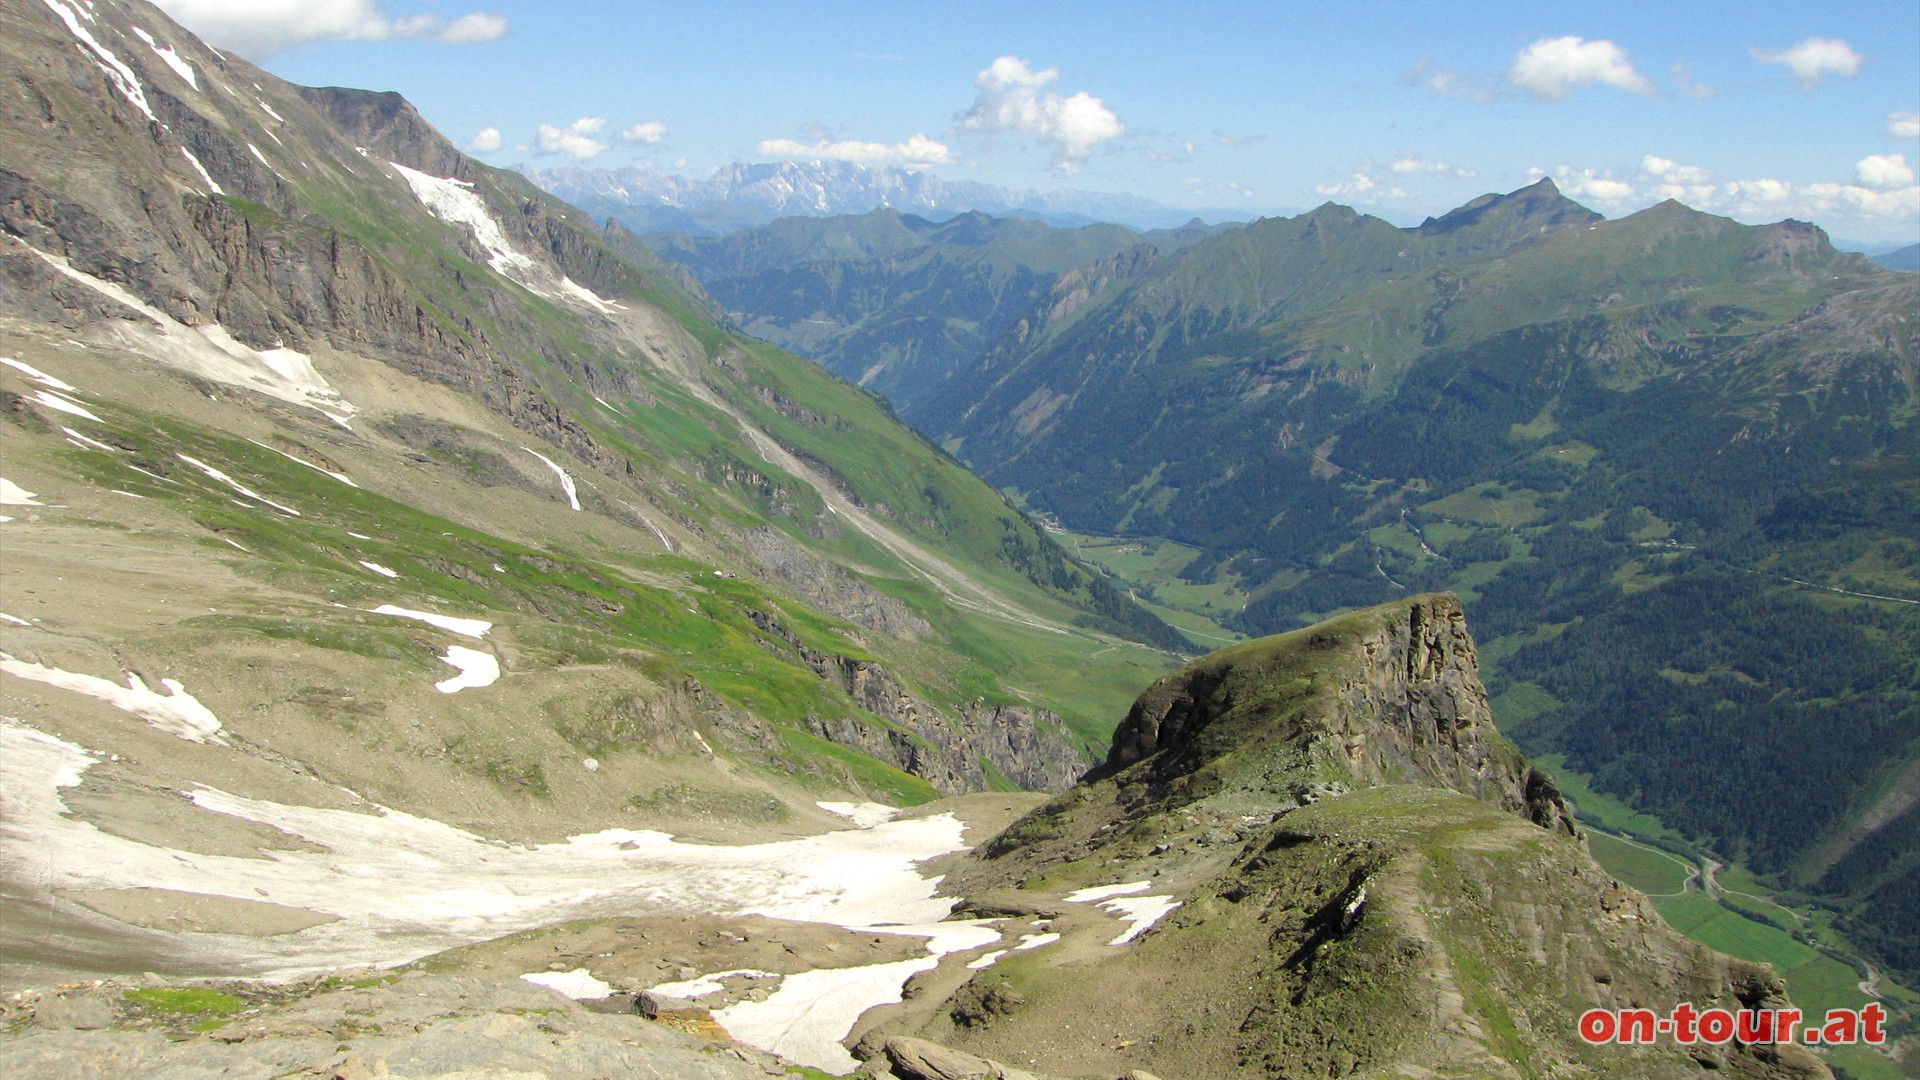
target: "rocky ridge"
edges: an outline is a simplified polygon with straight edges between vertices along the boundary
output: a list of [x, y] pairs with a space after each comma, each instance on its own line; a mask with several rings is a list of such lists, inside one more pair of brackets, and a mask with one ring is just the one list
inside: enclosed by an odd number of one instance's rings
[[[882, 1034], [911, 1034], [978, 1056], [1065, 1075], [1145, 1069], [1161, 1075], [1224, 1077], [1448, 1075], [1683, 1078], [1707, 1068], [1742, 1077], [1827, 1077], [1826, 1067], [1799, 1046], [1592, 1047], [1578, 1038], [1573, 1022], [1587, 1007], [1784, 1006], [1785, 982], [1767, 968], [1714, 954], [1666, 927], [1648, 899], [1609, 877], [1589, 856], [1558, 793], [1491, 726], [1473, 645], [1454, 596], [1416, 597], [1212, 654], [1157, 682], [1135, 703], [1106, 762], [1078, 786], [1022, 818], [948, 875], [975, 911], [1061, 940], [1006, 956], [984, 971], [922, 977], [897, 1015], [866, 1038], [877, 1053]], [[1081, 889], [1117, 896], [1160, 913], [1144, 932], [1112, 937], [1115, 925]]]

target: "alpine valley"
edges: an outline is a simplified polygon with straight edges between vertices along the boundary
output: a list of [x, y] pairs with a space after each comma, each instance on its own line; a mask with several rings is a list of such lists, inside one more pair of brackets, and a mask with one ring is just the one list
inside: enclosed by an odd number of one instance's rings
[[[1332, 207], [1299, 219], [1153, 233], [966, 215], [945, 224], [885, 211], [704, 241], [645, 238], [462, 154], [398, 94], [293, 85], [203, 43], [144, 0], [0, 0], [0, 1074], [25, 1077], [875, 1077], [1826, 1077], [1829, 1061], [1794, 1043], [1589, 1045], [1578, 1028], [1586, 1009], [1779, 1008], [1802, 991], [1780, 968], [1716, 952], [1668, 925], [1667, 908], [1593, 859], [1581, 778], [1827, 910], [1822, 927], [1872, 953], [1900, 1047], [1916, 900], [1915, 621], [1915, 596], [1914, 279], [1833, 252], [1810, 226], [1743, 227], [1672, 206], [1605, 223], [1543, 184], [1405, 231]], [[1179, 563], [1157, 588], [1112, 569], [1117, 542]], [[811, 288], [831, 332], [754, 297]], [[1196, 659], [1195, 620], [1263, 636]], [[1565, 762], [1568, 790], [1500, 734]], [[1198, 594], [1246, 602], [1209, 622]]]

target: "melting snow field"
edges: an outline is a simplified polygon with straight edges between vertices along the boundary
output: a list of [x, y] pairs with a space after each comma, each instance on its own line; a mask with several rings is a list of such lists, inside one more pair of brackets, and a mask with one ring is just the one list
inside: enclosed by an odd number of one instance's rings
[[246, 388], [294, 404], [314, 408], [343, 426], [358, 409], [339, 395], [313, 367], [308, 356], [284, 349], [255, 350], [241, 343], [218, 323], [189, 328], [120, 286], [71, 267], [67, 259], [35, 248], [27, 248], [64, 276], [140, 313], [159, 328], [113, 319], [109, 330], [127, 346], [165, 365], [221, 383]]
[[1166, 915], [1180, 906], [1180, 902], [1169, 896], [1131, 896], [1151, 888], [1151, 882], [1142, 881], [1130, 883], [1086, 888], [1068, 894], [1064, 899], [1070, 902], [1094, 902], [1127, 922], [1129, 927], [1107, 943], [1115, 946], [1127, 943], [1146, 931]]
[[458, 675], [434, 684], [440, 693], [451, 694], [464, 689], [484, 687], [493, 684], [500, 676], [500, 668], [497, 660], [492, 654], [458, 645], [450, 645], [441, 660], [459, 671]]
[[173, 679], [160, 680], [168, 694], [162, 695], [151, 691], [137, 674], [127, 673], [128, 686], [122, 687], [109, 680], [22, 661], [0, 651], [0, 672], [92, 697], [139, 717], [157, 729], [195, 743], [225, 743], [218, 718]]
[[488, 209], [470, 181], [436, 177], [392, 161], [388, 165], [398, 172], [416, 197], [434, 216], [448, 224], [469, 226], [475, 240], [489, 255], [488, 263], [493, 270], [550, 299], [571, 300], [608, 315], [621, 306], [599, 296], [562, 274], [552, 277], [530, 258], [513, 248], [499, 222]]
[[602, 1000], [615, 993], [612, 986], [594, 977], [587, 969], [577, 968], [566, 972], [539, 972], [520, 975], [522, 980], [549, 988], [575, 1000]]
[[484, 620], [462, 618], [403, 608], [388, 603], [369, 610], [369, 613], [388, 615], [422, 622], [469, 637], [482, 638], [491, 630], [493, 623]]
[[815, 804], [821, 809], [849, 820], [857, 827], [865, 829], [893, 820], [901, 812], [898, 808], [870, 802], [861, 803], [820, 801]]
[[[248, 799], [199, 785], [187, 793], [196, 811], [258, 822], [321, 846], [315, 850], [276, 850], [271, 857], [245, 858], [172, 849], [115, 836], [68, 815], [61, 792], [77, 785], [102, 755], [13, 719], [0, 718], [0, 784], [9, 811], [0, 834], [0, 862], [14, 891], [39, 900], [59, 890], [156, 888], [266, 902], [337, 916], [337, 921], [274, 937], [194, 936], [209, 951], [278, 978], [361, 964], [393, 965], [448, 948], [568, 920], [641, 914], [752, 914], [929, 938], [932, 955], [978, 947], [999, 939], [998, 931], [977, 922], [938, 923], [952, 908], [915, 864], [962, 847], [963, 824], [948, 813], [760, 845], [683, 844], [654, 831], [610, 830], [531, 847], [501, 843], [431, 819], [368, 804], [366, 813]], [[868, 995], [853, 1015], [899, 992], [903, 979], [935, 962], [929, 957], [822, 977], [814, 982], [846, 981], [826, 994], [852, 1008], [855, 983]], [[780, 1009], [796, 1015], [810, 983], [794, 976], [759, 1009], [742, 1011], [728, 1030], [761, 1030]]]
[[21, 506], [31, 506], [36, 507], [46, 505], [37, 501], [37, 493], [25, 490], [10, 480], [0, 477], [0, 505]]

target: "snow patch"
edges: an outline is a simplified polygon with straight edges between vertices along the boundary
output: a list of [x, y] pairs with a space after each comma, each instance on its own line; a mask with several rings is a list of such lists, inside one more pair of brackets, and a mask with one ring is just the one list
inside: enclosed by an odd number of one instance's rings
[[725, 990], [723, 980], [735, 977], [754, 979], [778, 979], [784, 977], [777, 973], [756, 969], [733, 969], [700, 976], [690, 980], [657, 984], [649, 989], [657, 993], [671, 997], [689, 1000]]
[[148, 103], [142, 85], [133, 71], [113, 53], [97, 41], [79, 20], [81, 14], [90, 22], [94, 21], [91, 13], [82, 8], [78, 13], [60, 0], [42, 0], [45, 4], [61, 18], [71, 32], [93, 55], [94, 61], [115, 88], [153, 122], [158, 123], [157, 117]]
[[[279, 114], [263, 99], [256, 98], [256, 103], [259, 107], [275, 120], [281, 123], [286, 123], [285, 118]], [[355, 148], [360, 149], [364, 156], [365, 150], [362, 148]]]
[[968, 963], [967, 967], [972, 970], [982, 970], [991, 966], [1000, 959], [1012, 952], [1029, 951], [1051, 943], [1060, 939], [1060, 933], [1048, 931], [1023, 935], [1018, 943], [1009, 948], [991, 951]]
[[69, 393], [78, 393], [78, 388], [33, 366], [9, 357], [0, 357], [0, 363], [16, 369], [26, 377], [58, 391]]
[[579, 512], [582, 508], [577, 497], [576, 485], [572, 477], [558, 464], [551, 459], [540, 453], [522, 445], [522, 449], [538, 458], [557, 474], [572, 509]]
[[83, 444], [111, 454], [120, 453], [117, 449], [109, 445], [94, 439], [69, 427], [63, 427], [62, 430], [72, 439]]
[[608, 315], [621, 307], [570, 280], [565, 274], [554, 276], [530, 258], [513, 248], [498, 220], [492, 214], [470, 181], [436, 177], [394, 162], [389, 162], [411, 189], [415, 196], [435, 217], [450, 224], [469, 226], [475, 239], [489, 255], [488, 264], [495, 271], [550, 299], [573, 300]]
[[198, 90], [197, 75], [192, 66], [180, 56], [172, 46], [163, 46], [157, 43], [150, 33], [137, 26], [131, 26], [132, 32], [146, 43], [160, 59], [196, 90]]
[[1127, 929], [1109, 941], [1109, 945], [1118, 946], [1133, 940], [1175, 909], [1181, 906], [1181, 902], [1165, 895], [1146, 896], [1111, 899], [1101, 903], [1101, 907], [1113, 913], [1129, 923]]
[[269, 499], [241, 484], [227, 473], [190, 456], [176, 452], [175, 456], [184, 462], [198, 469], [210, 478], [225, 484], [246, 497], [275, 508], [291, 516], [301, 516], [299, 511]]
[[0, 612], [0, 620], [5, 622], [23, 627], [31, 627], [32, 623], [27, 620], [19, 618], [10, 614]]
[[446, 655], [439, 658], [445, 663], [457, 669], [459, 674], [435, 684], [435, 688], [443, 694], [452, 694], [464, 689], [490, 686], [500, 678], [500, 668], [497, 659], [490, 653], [458, 645], [449, 645]]
[[43, 506], [47, 505], [37, 501], [37, 493], [25, 490], [10, 480], [0, 477], [0, 505], [29, 506]]
[[263, 164], [271, 168], [270, 164], [259, 149], [249, 141], [246, 145], [251, 153]]
[[350, 487], [359, 487], [355, 482], [343, 474], [333, 471], [280, 450], [267, 444], [251, 439], [247, 440], [252, 443], [287, 459], [329, 476]]
[[1068, 902], [1080, 903], [1097, 902], [1113, 897], [1143, 892], [1152, 887], [1148, 880], [1139, 882], [1083, 888], [1067, 895], [1062, 899]]
[[415, 620], [470, 637], [483, 638], [494, 625], [489, 621], [445, 616], [429, 612], [407, 609], [388, 604], [372, 609], [368, 609], [370, 613], [387, 615]]
[[744, 1002], [713, 1012], [714, 1017], [734, 1039], [837, 1076], [853, 1072], [860, 1065], [840, 1043], [863, 1013], [876, 1006], [901, 1002], [904, 983], [914, 975], [938, 966], [935, 957], [924, 957], [860, 967], [814, 970], [787, 976], [779, 990], [761, 1002]]
[[246, 388], [292, 404], [314, 408], [343, 426], [358, 409], [339, 395], [311, 366], [282, 356], [270, 362], [265, 354], [244, 345], [217, 323], [191, 328], [149, 305], [123, 287], [72, 267], [66, 258], [29, 247], [36, 255], [67, 277], [139, 313], [157, 325], [157, 329], [111, 319], [104, 328], [122, 339], [121, 343], [167, 366], [223, 384]]
[[390, 162], [423, 205], [436, 217], [450, 224], [465, 225], [471, 228], [475, 239], [489, 254], [489, 265], [497, 272], [511, 276], [516, 271], [523, 274], [534, 267], [533, 261], [512, 247], [499, 223], [488, 210], [470, 181], [436, 177], [394, 162]]
[[821, 809], [852, 821], [857, 828], [868, 829], [892, 820], [901, 813], [899, 808], [868, 802], [835, 802], [821, 801], [814, 804]]
[[0, 651], [0, 672], [96, 698], [119, 710], [138, 716], [156, 729], [191, 742], [225, 744], [218, 718], [173, 679], [161, 679], [162, 685], [170, 693], [162, 695], [150, 690], [137, 674], [127, 673], [127, 687], [122, 687], [109, 680], [22, 661]]
[[365, 560], [357, 560], [361, 566], [375, 573], [393, 580], [398, 577], [398, 573], [383, 565]]
[[601, 1000], [613, 995], [614, 987], [596, 978], [586, 968], [577, 968], [566, 972], [541, 972], [524, 974], [519, 977], [524, 981], [546, 987], [574, 1000]]
[[213, 179], [208, 171], [196, 156], [183, 145], [181, 151], [183, 155], [204, 180], [212, 194], [225, 196], [224, 189]]
[[39, 390], [34, 392], [32, 399], [43, 406], [100, 423], [105, 422], [81, 404], [54, 391]]

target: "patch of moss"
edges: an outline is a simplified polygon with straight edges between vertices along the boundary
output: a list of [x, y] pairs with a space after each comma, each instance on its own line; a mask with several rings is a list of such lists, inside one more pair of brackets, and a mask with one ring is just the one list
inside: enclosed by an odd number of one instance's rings
[[238, 1012], [246, 1006], [241, 998], [221, 992], [202, 988], [144, 988], [125, 991], [123, 996], [128, 1001], [153, 1012], [181, 1016], [209, 1013], [224, 1015]]

